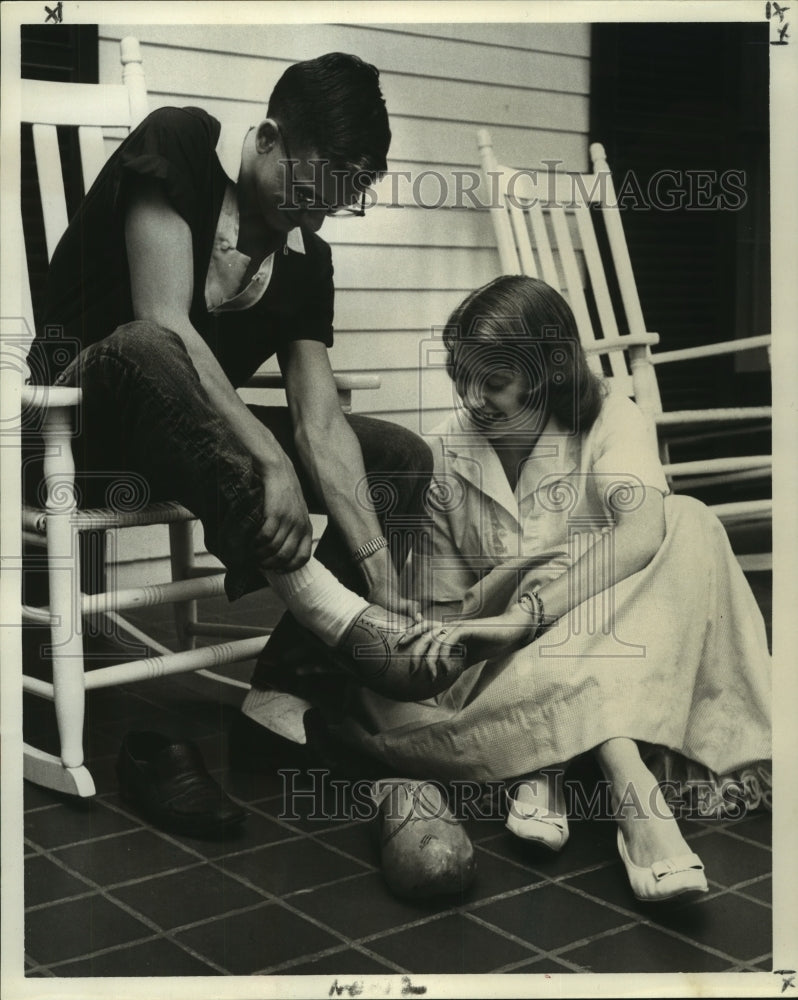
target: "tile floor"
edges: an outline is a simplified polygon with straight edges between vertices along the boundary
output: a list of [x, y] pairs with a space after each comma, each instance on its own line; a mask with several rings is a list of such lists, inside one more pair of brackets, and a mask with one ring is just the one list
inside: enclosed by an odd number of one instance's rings
[[[653, 909], [633, 900], [614, 846], [614, 824], [598, 818], [573, 822], [571, 842], [561, 855], [546, 858], [508, 835], [500, 817], [468, 819], [468, 828], [476, 847], [478, 873], [475, 885], [462, 897], [423, 902], [402, 901], [391, 895], [383, 881], [370, 824], [358, 819], [342, 787], [321, 783], [317, 775], [248, 774], [229, 767], [226, 734], [243, 692], [199, 677], [184, 675], [89, 694], [86, 733], [87, 756], [99, 792], [92, 801], [77, 801], [25, 784], [25, 919], [27, 975], [43, 977], [265, 974], [517, 973], [762, 971], [771, 969], [771, 815], [758, 811], [736, 822], [683, 821], [684, 833], [706, 864], [711, 892], [699, 902]], [[122, 735], [133, 728], [150, 728], [195, 739], [214, 775], [251, 814], [238, 836], [222, 842], [167, 835], [142, 821], [118, 796], [113, 764]], [[54, 739], [50, 706], [32, 699], [26, 704], [25, 731], [38, 730], [40, 746]], [[263, 595], [252, 595], [233, 607], [213, 605], [212, 611], [244, 622], [262, 617]], [[769, 578], [753, 573], [752, 583], [769, 619]], [[581, 760], [569, 777], [590, 780], [592, 764]], [[168, 634], [169, 623], [150, 614], [151, 632]], [[320, 818], [311, 811], [323, 793], [329, 816]], [[229, 669], [232, 676], [249, 677], [248, 664]]]

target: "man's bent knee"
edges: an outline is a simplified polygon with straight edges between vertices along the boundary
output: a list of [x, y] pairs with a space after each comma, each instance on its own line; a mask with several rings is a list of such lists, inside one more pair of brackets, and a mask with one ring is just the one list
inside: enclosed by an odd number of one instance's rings
[[188, 359], [188, 353], [180, 336], [173, 331], [149, 320], [135, 320], [118, 327], [114, 332], [94, 346], [104, 353], [112, 353], [129, 360], [146, 360], [147, 365], [176, 358], [181, 359]]

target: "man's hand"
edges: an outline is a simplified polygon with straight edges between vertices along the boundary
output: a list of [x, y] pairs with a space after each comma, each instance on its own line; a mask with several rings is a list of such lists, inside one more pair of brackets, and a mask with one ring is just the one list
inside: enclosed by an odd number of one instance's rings
[[298, 569], [308, 561], [311, 553], [312, 531], [307, 508], [295, 470], [285, 454], [281, 452], [271, 458], [263, 468], [264, 502], [265, 519], [255, 541], [256, 556], [259, 569], [283, 572], [289, 572]]
[[419, 620], [421, 616], [419, 602], [402, 597], [395, 571], [392, 566], [385, 573], [369, 582], [367, 598], [371, 603], [380, 605], [390, 611]]
[[418, 620], [422, 617], [420, 611], [420, 602], [402, 597], [397, 572], [386, 546], [371, 555], [360, 563], [360, 568], [365, 578], [367, 586], [367, 597], [369, 601], [395, 613], [404, 615]]

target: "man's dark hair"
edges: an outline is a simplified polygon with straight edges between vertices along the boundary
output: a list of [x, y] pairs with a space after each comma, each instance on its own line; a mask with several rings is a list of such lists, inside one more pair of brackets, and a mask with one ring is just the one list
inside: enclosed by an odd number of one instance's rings
[[299, 62], [289, 67], [278, 81], [269, 100], [268, 113], [287, 133], [291, 144], [303, 145], [331, 163], [333, 169], [359, 174], [360, 184], [369, 183], [379, 178], [387, 169], [386, 159], [391, 137], [386, 106], [379, 85], [379, 70], [356, 56], [342, 53], [328, 53], [315, 59]]

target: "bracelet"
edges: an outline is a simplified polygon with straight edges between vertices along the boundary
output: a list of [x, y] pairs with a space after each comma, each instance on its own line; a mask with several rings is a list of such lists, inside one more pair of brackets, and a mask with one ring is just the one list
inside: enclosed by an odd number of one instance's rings
[[383, 536], [379, 536], [369, 540], [354, 551], [352, 556], [356, 564], [363, 561], [367, 558], [381, 549], [388, 547], [388, 540]]
[[[529, 614], [536, 614], [537, 622], [535, 634], [532, 641], [534, 641], [558, 620], [555, 618], [546, 621], [544, 602], [538, 590], [521, 593], [518, 602], [522, 609]], [[534, 612], [530, 609], [533, 601], [536, 607]]]

